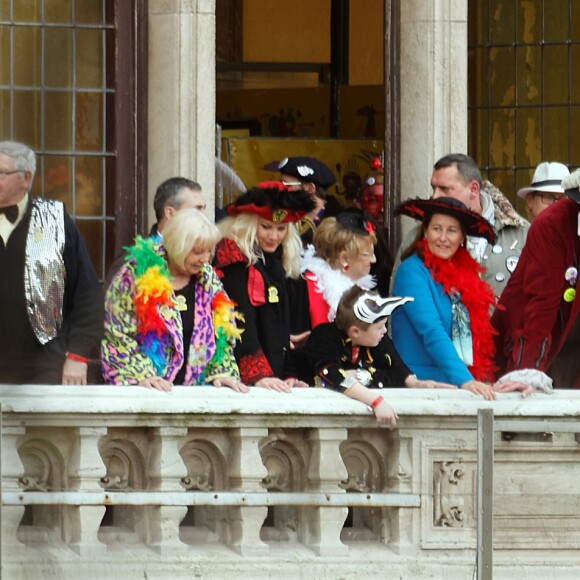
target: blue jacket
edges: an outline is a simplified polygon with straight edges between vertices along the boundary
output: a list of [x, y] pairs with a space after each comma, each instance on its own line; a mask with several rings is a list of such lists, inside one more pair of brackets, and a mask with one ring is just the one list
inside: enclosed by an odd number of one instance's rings
[[416, 254], [403, 261], [397, 271], [392, 292], [393, 296], [409, 296], [414, 298], [414, 302], [409, 302], [403, 307], [396, 310], [391, 316], [393, 342], [401, 357], [417, 377], [422, 380], [433, 380], [455, 384], [459, 386], [473, 378], [467, 367], [457, 353], [451, 339], [451, 301], [448, 295], [444, 293], [442, 285], [434, 281], [429, 271]]

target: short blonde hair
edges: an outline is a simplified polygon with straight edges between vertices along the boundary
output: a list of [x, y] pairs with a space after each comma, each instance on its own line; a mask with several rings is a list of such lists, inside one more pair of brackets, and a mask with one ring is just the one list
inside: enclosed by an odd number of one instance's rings
[[[264, 261], [264, 256], [257, 240], [257, 230], [260, 222], [263, 218], [253, 213], [245, 212], [236, 216], [223, 219], [219, 223], [219, 229], [223, 237], [231, 239], [237, 244], [244, 255], [253, 266], [259, 260]], [[282, 242], [282, 264], [287, 278], [298, 278], [300, 271], [300, 252], [302, 247], [299, 234], [294, 223], [287, 223], [288, 231]]]
[[194, 247], [198, 246], [209, 251], [213, 251], [217, 242], [221, 239], [221, 235], [217, 227], [199, 210], [192, 208], [185, 208], [177, 211], [168, 222], [163, 231], [163, 244], [166, 250], [168, 257], [180, 267], [184, 266], [185, 259]]
[[351, 258], [355, 257], [364, 250], [364, 244], [370, 241], [374, 247], [378, 239], [373, 235], [364, 235], [342, 226], [334, 217], [329, 217], [322, 220], [315, 232], [313, 240], [316, 255], [324, 260], [334, 267], [339, 266], [339, 257], [342, 252], [346, 252], [347, 256]]

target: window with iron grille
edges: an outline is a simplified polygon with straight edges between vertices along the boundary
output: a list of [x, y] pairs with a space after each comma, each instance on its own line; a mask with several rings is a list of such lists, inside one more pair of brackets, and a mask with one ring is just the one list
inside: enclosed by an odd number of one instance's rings
[[[573, 169], [580, 164], [580, 134], [577, 129], [580, 125], [580, 2], [576, 0], [470, 0], [468, 17], [469, 49], [469, 151], [481, 168], [483, 174], [516, 203], [516, 190], [530, 184], [535, 167], [542, 161], [559, 161]], [[518, 198], [516, 208], [525, 216], [524, 201]]]
[[[117, 250], [119, 194], [136, 191], [134, 172], [125, 168], [134, 165], [135, 151], [134, 132], [119, 133], [118, 111], [121, 105], [128, 111], [134, 107], [132, 90], [120, 90], [118, 71], [124, 68], [120, 60], [133, 61], [133, 51], [119, 51], [121, 39], [133, 37], [133, 3], [109, 0], [0, 0], [0, 139], [25, 142], [37, 153], [37, 172], [32, 188], [33, 194], [63, 201], [81, 231], [98, 274], [102, 279]], [[130, 77], [120, 81], [129, 86], [135, 81]], [[137, 203], [133, 198], [129, 204], [136, 209]], [[122, 217], [136, 223], [131, 215]]]

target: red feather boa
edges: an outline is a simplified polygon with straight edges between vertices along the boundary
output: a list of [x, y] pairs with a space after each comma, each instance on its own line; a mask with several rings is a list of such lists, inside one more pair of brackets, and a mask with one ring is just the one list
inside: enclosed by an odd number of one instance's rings
[[483, 381], [492, 381], [497, 368], [493, 363], [495, 351], [493, 337], [496, 333], [490, 322], [491, 311], [496, 303], [492, 288], [480, 278], [480, 274], [484, 272], [484, 268], [477, 263], [463, 247], [459, 248], [452, 258], [448, 260], [436, 257], [429, 249], [425, 240], [418, 242], [419, 251], [423, 256], [423, 262], [430, 272], [434, 280], [442, 285], [446, 294], [460, 293], [462, 302], [469, 311], [472, 336], [474, 364], [468, 368], [476, 380]]

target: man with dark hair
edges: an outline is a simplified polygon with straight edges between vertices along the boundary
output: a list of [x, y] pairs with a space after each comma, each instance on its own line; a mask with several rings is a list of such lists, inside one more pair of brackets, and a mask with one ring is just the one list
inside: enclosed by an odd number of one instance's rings
[[152, 228], [150, 235], [154, 237], [159, 237], [162, 232], [165, 225], [178, 210], [184, 208], [193, 208], [198, 210], [204, 212], [206, 208], [206, 204], [203, 192], [199, 183], [183, 177], [173, 177], [168, 179], [159, 185], [156, 191], [153, 204], [157, 222]]
[[[443, 157], [435, 163], [431, 179], [432, 197], [452, 197], [462, 202], [470, 209], [482, 215], [493, 225], [497, 235], [497, 241], [493, 246], [481, 238], [468, 237], [467, 248], [474, 259], [486, 269], [483, 279], [491, 285], [496, 295], [500, 296], [515, 269], [524, 246], [530, 223], [519, 215], [505, 196], [489, 181], [483, 182], [480, 171], [473, 159], [466, 154], [451, 154]], [[405, 237], [397, 254], [392, 279], [400, 263], [401, 254], [415, 239], [419, 225], [413, 228]]]
[[[153, 205], [157, 221], [151, 228], [149, 235], [156, 241], [161, 241], [163, 230], [167, 223], [180, 208], [194, 208], [204, 213], [206, 206], [205, 198], [200, 184], [187, 178], [181, 177], [173, 177], [166, 180], [159, 185], [155, 193]], [[105, 282], [105, 289], [109, 286], [113, 278], [124, 263], [126, 255], [124, 253], [115, 259], [108, 271]]]
[[76, 385], [87, 384], [88, 360], [99, 341], [102, 327], [102, 299], [98, 280], [80, 233], [61, 202], [29, 195], [36, 168], [36, 158], [34, 152], [24, 144], [10, 141], [0, 142], [0, 278], [0, 382], [19, 384], [55, 384]]

